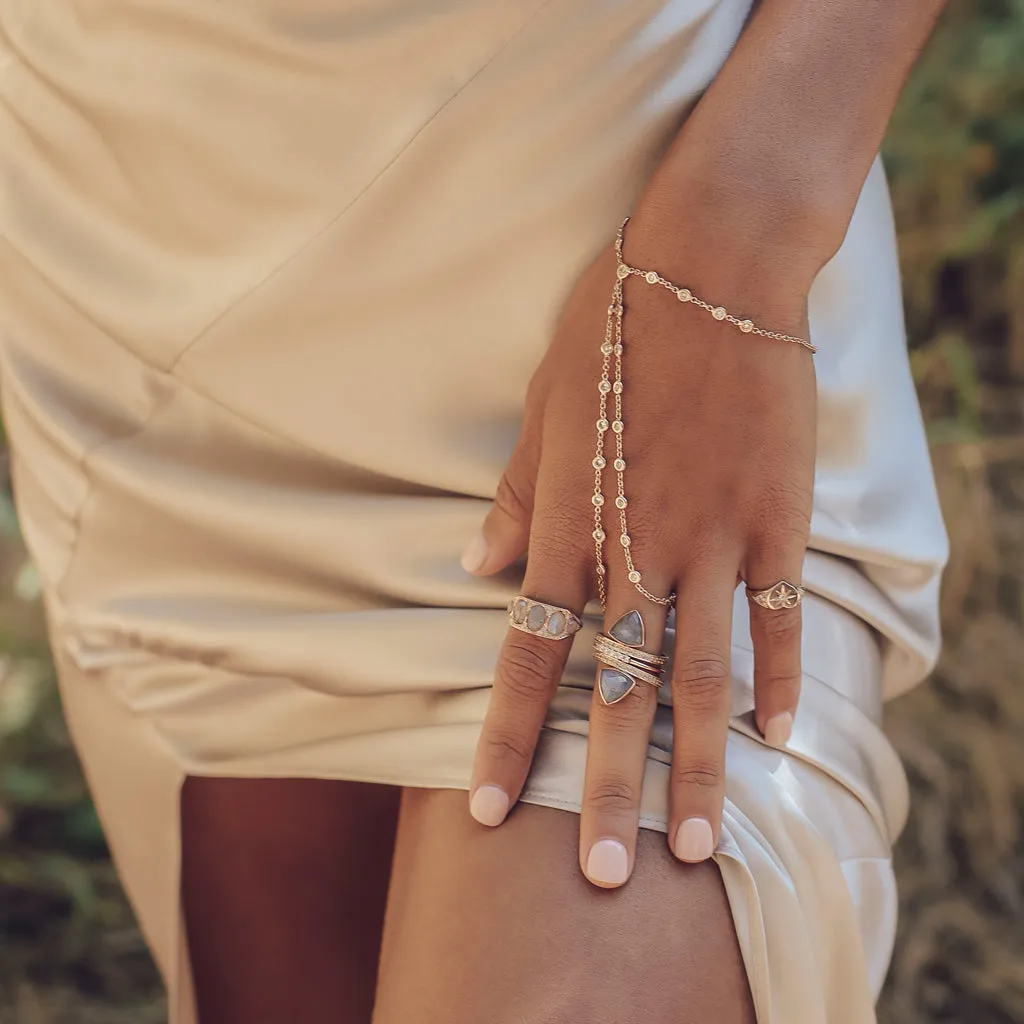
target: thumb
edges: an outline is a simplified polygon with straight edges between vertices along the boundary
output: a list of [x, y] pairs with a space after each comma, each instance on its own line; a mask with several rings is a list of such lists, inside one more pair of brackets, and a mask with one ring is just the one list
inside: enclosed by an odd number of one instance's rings
[[494, 502], [484, 522], [480, 533], [472, 540], [463, 553], [461, 564], [467, 572], [477, 575], [490, 575], [507, 567], [527, 551], [533, 510], [540, 450], [539, 432], [525, 428], [499, 483]]

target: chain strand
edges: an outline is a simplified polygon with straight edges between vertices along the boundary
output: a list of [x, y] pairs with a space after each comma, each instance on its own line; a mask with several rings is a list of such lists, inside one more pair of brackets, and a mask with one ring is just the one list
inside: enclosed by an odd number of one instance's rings
[[618, 277], [620, 282], [629, 276], [641, 277], [649, 284], [662, 287], [675, 294], [679, 301], [695, 305], [710, 313], [716, 320], [730, 323], [738, 327], [742, 332], [797, 344], [815, 353], [818, 349], [807, 340], [781, 333], [762, 329], [749, 319], [742, 319], [730, 314], [723, 306], [715, 306], [696, 296], [690, 289], [679, 286], [664, 278], [656, 271], [638, 269], [625, 261], [622, 250], [625, 226], [628, 222], [628, 217], [620, 227], [615, 244], [618, 266]]
[[[593, 497], [595, 554], [598, 591], [602, 609], [607, 605], [607, 564], [604, 557], [604, 543], [607, 538], [603, 515], [606, 498], [603, 489], [604, 471], [607, 465], [606, 434], [610, 429], [614, 437], [615, 504], [619, 521], [619, 540], [624, 556], [628, 580], [641, 595], [656, 605], [671, 606], [676, 598], [674, 593], [664, 597], [653, 594], [642, 583], [642, 574], [634, 563], [626, 510], [630, 504], [625, 491], [625, 471], [623, 403], [623, 281], [630, 276], [639, 276], [649, 284], [663, 287], [674, 293], [681, 302], [693, 304], [707, 311], [717, 320], [731, 323], [746, 333], [800, 345], [813, 353], [818, 350], [809, 341], [781, 333], [763, 330], [748, 319], [736, 318], [720, 306], [713, 306], [696, 296], [688, 289], [673, 284], [655, 271], [646, 271], [633, 267], [624, 260], [622, 249], [627, 218], [620, 227], [615, 243], [618, 268], [601, 348], [602, 365], [599, 385], [599, 417], [596, 423], [597, 435], [596, 454], [592, 462], [595, 473]], [[612, 395], [613, 417], [610, 421], [608, 395]]]

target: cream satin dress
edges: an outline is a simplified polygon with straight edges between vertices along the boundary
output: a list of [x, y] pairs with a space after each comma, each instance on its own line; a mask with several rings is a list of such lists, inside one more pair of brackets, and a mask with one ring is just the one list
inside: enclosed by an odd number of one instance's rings
[[[171, 992], [173, 1024], [195, 1020], [179, 906], [178, 790], [185, 775], [324, 777], [464, 789], [516, 578], [474, 579], [459, 569], [459, 554], [479, 525], [517, 435], [525, 388], [575, 276], [608, 241], [690, 106], [727, 57], [749, 11], [738, 0], [0, 0], [0, 318], [3, 396], [24, 533], [43, 576], [67, 716], [123, 878]], [[761, 1024], [866, 1024], [887, 966], [896, 914], [889, 848], [906, 815], [906, 784], [898, 761], [879, 728], [881, 703], [925, 676], [938, 651], [936, 596], [946, 545], [905, 348], [893, 227], [881, 166], [871, 172], [843, 248], [816, 281], [810, 304], [820, 390], [820, 446], [807, 583], [804, 695], [788, 753], [765, 747], [752, 724], [750, 644], [744, 599], [736, 600], [734, 710], [725, 826], [719, 857]], [[525, 800], [578, 810], [594, 667], [582, 638], [553, 707]], [[663, 706], [652, 734], [642, 823], [664, 831], [672, 719]]]

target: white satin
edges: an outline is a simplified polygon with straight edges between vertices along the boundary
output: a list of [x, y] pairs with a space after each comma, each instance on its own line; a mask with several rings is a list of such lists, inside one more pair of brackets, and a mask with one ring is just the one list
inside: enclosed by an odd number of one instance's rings
[[[175, 1000], [174, 1022], [191, 1020], [177, 909], [177, 788], [184, 774], [295, 774], [464, 788], [513, 579], [471, 580], [457, 566], [514, 443], [526, 384], [573, 278], [611, 236], [682, 117], [725, 59], [747, 13], [747, 0], [128, 0], [0, 0], [0, 363], [21, 522], [44, 579], [68, 714], [120, 867]], [[765, 750], [749, 726], [742, 697], [749, 674], [740, 622], [727, 837], [720, 856], [763, 1024], [862, 1024], [888, 957], [893, 907], [887, 848], [902, 819], [902, 774], [876, 725], [879, 702], [922, 678], [938, 652], [936, 597], [945, 541], [905, 350], [893, 229], [882, 170], [875, 164], [841, 251], [821, 274], [811, 295], [811, 334], [818, 347], [820, 438], [807, 585], [822, 598], [819, 632], [808, 627], [807, 684], [791, 756]], [[553, 712], [530, 799], [577, 807], [590, 670], [581, 644]], [[653, 735], [645, 810], [650, 827], [663, 827], [665, 723]]]

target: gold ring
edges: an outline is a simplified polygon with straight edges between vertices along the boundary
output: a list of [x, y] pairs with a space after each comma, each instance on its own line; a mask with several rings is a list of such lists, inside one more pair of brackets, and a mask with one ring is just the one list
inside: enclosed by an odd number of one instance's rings
[[799, 606], [807, 592], [803, 586], [783, 580], [765, 590], [756, 591], [747, 587], [746, 591], [748, 598], [763, 608], [774, 611], [793, 609]]
[[513, 628], [549, 640], [561, 640], [572, 636], [582, 628], [582, 620], [568, 609], [544, 603], [519, 594], [509, 602], [508, 609], [509, 624]]
[[662, 667], [667, 660], [666, 656], [651, 654], [645, 651], [630, 649], [616, 643], [603, 633], [595, 635], [594, 646], [595, 653], [599, 650], [607, 650], [613, 657], [624, 658], [639, 665], [649, 671], [653, 671]]
[[600, 633], [594, 638], [593, 649], [595, 660], [602, 666], [598, 676], [598, 689], [602, 702], [606, 705], [616, 704], [636, 689], [638, 683], [643, 682], [656, 688], [661, 686], [661, 677], [667, 658], [662, 655], [642, 650], [645, 634], [645, 628], [640, 612], [633, 610], [620, 617], [607, 633]]
[[[637, 682], [643, 682], [656, 688], [660, 688], [662, 684], [661, 674], [652, 674], [639, 665], [618, 660], [605, 654], [595, 654], [595, 658], [602, 667], [599, 679], [599, 691], [605, 704], [613, 704], [630, 692]], [[608, 673], [624, 678], [620, 680], [611, 678]], [[616, 689], [621, 682], [624, 688], [620, 691]]]

